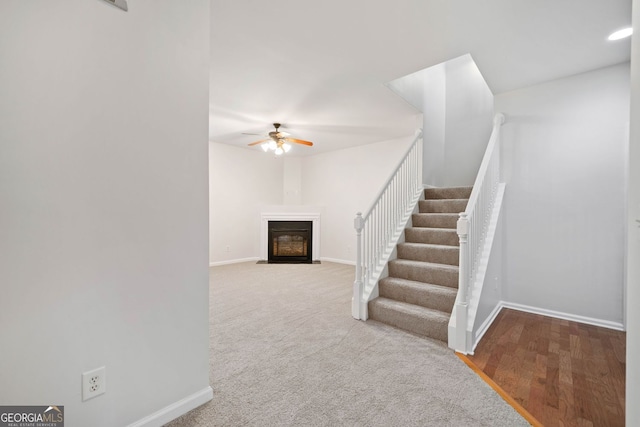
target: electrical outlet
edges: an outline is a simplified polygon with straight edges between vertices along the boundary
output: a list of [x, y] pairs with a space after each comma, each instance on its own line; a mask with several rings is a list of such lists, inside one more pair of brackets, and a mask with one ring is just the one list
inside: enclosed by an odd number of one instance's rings
[[226, 252], [230, 252], [230, 246], [226, 246]]
[[104, 366], [82, 374], [82, 400], [85, 401], [102, 394], [106, 392], [106, 369]]

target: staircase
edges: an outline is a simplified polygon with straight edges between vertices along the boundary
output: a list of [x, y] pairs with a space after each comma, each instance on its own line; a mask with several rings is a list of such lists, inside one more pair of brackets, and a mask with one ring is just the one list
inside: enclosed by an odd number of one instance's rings
[[368, 303], [369, 318], [413, 333], [447, 342], [449, 321], [456, 297], [458, 285], [458, 270], [459, 252], [456, 228], [459, 213], [465, 210], [472, 188], [468, 187], [425, 189], [425, 200], [419, 201], [419, 213], [412, 215], [412, 226], [405, 229], [405, 242], [397, 244], [397, 259], [388, 262], [389, 276], [379, 281], [379, 297]]

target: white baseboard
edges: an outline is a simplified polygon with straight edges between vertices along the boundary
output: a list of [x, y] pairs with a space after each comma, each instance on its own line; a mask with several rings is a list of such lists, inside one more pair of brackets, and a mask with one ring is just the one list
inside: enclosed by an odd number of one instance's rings
[[[211, 262], [209, 266], [212, 267], [241, 263], [250, 262], [257, 262], [261, 259], [257, 257], [251, 257], [253, 258], [248, 258], [231, 260], [215, 262]], [[355, 266], [355, 261], [344, 260], [332, 258], [321, 257], [319, 261], [324, 261]]]
[[241, 263], [248, 262], [256, 262], [260, 260], [260, 258], [258, 257], [250, 257], [252, 258], [247, 258], [231, 260], [214, 262], [210, 262], [210, 267], [220, 266], [225, 265]]
[[599, 319], [583, 316], [570, 314], [556, 311], [509, 302], [502, 301], [498, 304], [500, 308], [508, 308], [520, 311], [566, 320], [582, 323], [615, 330], [624, 331], [624, 325], [620, 322], [615, 322]]
[[321, 261], [331, 262], [336, 263], [350, 265], [355, 266], [355, 261], [351, 261], [338, 259], [331, 258], [321, 257]]
[[477, 331], [475, 338], [473, 338], [472, 347], [472, 352], [469, 354], [473, 355], [476, 347], [482, 338], [494, 321], [501, 310], [504, 306], [503, 301], [499, 301], [495, 308], [493, 310]]
[[211, 387], [207, 386], [206, 388], [182, 399], [144, 418], [129, 425], [128, 427], [160, 427], [213, 399], [213, 392]]
[[479, 328], [473, 341], [471, 356], [482, 338], [489, 328], [493, 323], [500, 312], [504, 308], [540, 315], [587, 324], [614, 330], [625, 331], [623, 323], [614, 322], [560, 312], [511, 302], [499, 301], [494, 309]]

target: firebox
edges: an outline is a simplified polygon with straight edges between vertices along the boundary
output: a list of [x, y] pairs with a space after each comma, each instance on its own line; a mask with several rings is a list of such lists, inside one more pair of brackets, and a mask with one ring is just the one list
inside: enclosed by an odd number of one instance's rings
[[268, 263], [312, 263], [312, 221], [268, 221]]

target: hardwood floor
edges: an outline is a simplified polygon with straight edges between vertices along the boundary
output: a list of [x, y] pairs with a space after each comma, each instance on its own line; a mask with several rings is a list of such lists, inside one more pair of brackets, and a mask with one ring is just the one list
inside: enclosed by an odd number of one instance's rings
[[474, 355], [467, 358], [544, 426], [567, 426], [588, 427], [625, 426], [625, 357], [626, 333], [609, 329], [507, 309], [503, 309], [476, 348]]

